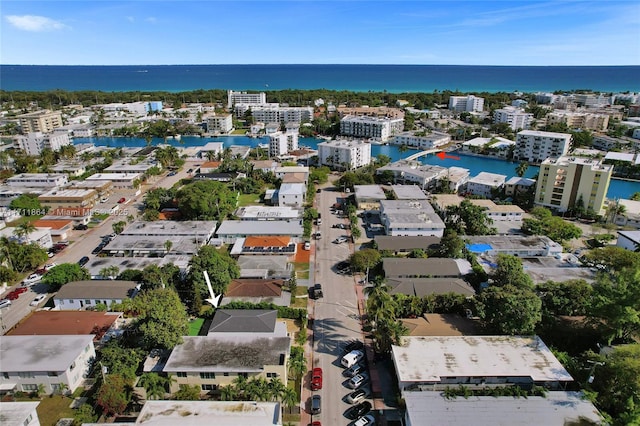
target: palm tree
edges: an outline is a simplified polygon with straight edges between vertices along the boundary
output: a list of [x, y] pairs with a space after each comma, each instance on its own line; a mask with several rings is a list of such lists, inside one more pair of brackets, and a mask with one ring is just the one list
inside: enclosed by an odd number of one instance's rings
[[214, 161], [217, 157], [217, 155], [215, 151], [207, 151], [206, 153], [206, 157], [209, 162]]
[[144, 373], [138, 382], [138, 386], [142, 387], [145, 389], [148, 399], [159, 399], [163, 398], [166, 392], [166, 387], [168, 380], [165, 378], [160, 376], [156, 373]]
[[285, 406], [289, 408], [289, 414], [293, 413], [292, 412], [292, 408], [296, 406], [298, 402], [298, 396], [296, 391], [292, 388], [286, 387], [282, 393], [281, 401]]
[[14, 231], [14, 235], [22, 242], [28, 240], [29, 235], [37, 229], [31, 222], [25, 221], [15, 227]]
[[229, 384], [230, 385], [220, 387], [220, 397], [222, 401], [232, 401], [236, 399], [237, 397], [237, 393], [233, 385]]
[[171, 240], [166, 240], [164, 244], [164, 247], [166, 251], [166, 255], [167, 254], [169, 253], [171, 249], [173, 244]]
[[522, 161], [516, 168], [516, 172], [517, 176], [522, 177], [526, 172], [529, 166], [529, 165], [526, 161]]
[[232, 381], [233, 386], [234, 385], [237, 397], [242, 398], [244, 395], [247, 388], [247, 379], [245, 376], [239, 375]]
[[270, 396], [270, 400], [275, 401], [280, 400], [286, 388], [282, 381], [274, 377], [269, 380], [268, 385], [269, 392]]

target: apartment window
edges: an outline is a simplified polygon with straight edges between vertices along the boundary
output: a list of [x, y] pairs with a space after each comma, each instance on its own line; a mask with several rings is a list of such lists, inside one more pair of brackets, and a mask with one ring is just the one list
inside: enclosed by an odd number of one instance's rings
[[38, 387], [36, 384], [22, 384], [22, 387], [23, 391], [36, 391]]
[[230, 374], [228, 372], [224, 372], [223, 375], [224, 377], [228, 377]]
[[216, 385], [208, 384], [202, 384], [201, 387], [202, 390], [205, 391], [212, 391], [217, 389], [217, 387]]
[[58, 375], [58, 373], [56, 372], [49, 372], [47, 373], [48, 377], [57, 377]]
[[178, 372], [176, 373], [177, 377], [184, 378], [188, 377], [186, 372]]
[[9, 379], [9, 374], [7, 372], [3, 372], [3, 378], [5, 379]]
[[207, 372], [203, 373], [200, 373], [200, 378], [203, 379], [215, 379], [215, 373]]
[[33, 372], [19, 372], [18, 375], [21, 378], [35, 378], [35, 376]]
[[278, 374], [274, 372], [268, 372], [267, 374], [266, 372], [266, 377], [269, 378], [277, 378], [278, 376]]
[[88, 305], [89, 305], [91, 304], [91, 300], [87, 299], [83, 302]]
[[238, 376], [241, 377], [248, 378], [248, 373], [238, 373]]

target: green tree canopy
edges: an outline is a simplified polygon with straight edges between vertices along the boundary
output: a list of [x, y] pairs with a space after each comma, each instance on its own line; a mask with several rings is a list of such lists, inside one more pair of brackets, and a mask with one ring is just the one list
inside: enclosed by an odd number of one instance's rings
[[592, 387], [597, 393], [596, 405], [612, 416], [614, 426], [638, 425], [640, 420], [640, 344], [633, 344], [616, 346], [612, 353], [605, 358], [601, 358], [603, 365], [596, 365]]
[[181, 385], [179, 390], [173, 395], [176, 400], [200, 400], [200, 387], [196, 385], [191, 386], [189, 385]]
[[627, 340], [640, 337], [640, 269], [633, 269], [629, 268], [610, 274], [600, 273], [597, 277], [593, 289], [593, 299], [591, 308], [588, 313], [592, 321], [605, 328], [605, 334], [610, 342], [616, 339]]
[[33, 211], [37, 212], [43, 210], [38, 198], [38, 194], [27, 193], [20, 195], [16, 198], [11, 201], [9, 205], [11, 209], [19, 210], [21, 215], [30, 215], [30, 213], [26, 213]]
[[530, 289], [507, 285], [502, 287], [496, 286], [491, 286], [483, 290], [478, 297], [480, 311], [480, 315], [486, 328], [493, 333], [512, 335], [530, 335], [534, 333], [536, 325], [541, 321], [541, 299]]
[[374, 249], [363, 249], [358, 251], [357, 251], [350, 256], [349, 261], [353, 270], [361, 272], [365, 272], [375, 267], [379, 263], [381, 259], [381, 255], [379, 251]]
[[491, 235], [496, 233], [496, 229], [492, 227], [493, 221], [486, 214], [483, 207], [474, 205], [470, 201], [465, 199], [457, 206], [449, 206], [446, 210], [446, 220], [447, 228], [450, 228], [459, 234], [470, 235]]
[[106, 378], [105, 382], [101, 385], [96, 395], [96, 404], [101, 407], [103, 411], [106, 415], [111, 415], [122, 414], [131, 400], [132, 392], [131, 384], [121, 376], [116, 374], [109, 374]]
[[136, 372], [140, 364], [144, 360], [145, 352], [139, 348], [128, 348], [121, 345], [118, 341], [110, 340], [102, 349], [100, 353], [101, 357], [100, 361], [104, 367], [107, 367], [108, 374], [115, 374], [121, 376], [129, 383], [133, 383], [136, 377]]
[[51, 291], [58, 291], [63, 285], [73, 281], [89, 280], [91, 277], [87, 269], [77, 264], [63, 263], [52, 268], [43, 276], [42, 281], [43, 283], [48, 285]]
[[590, 284], [583, 280], [568, 280], [570, 281], [560, 282], [549, 281], [536, 285], [535, 290], [542, 300], [543, 311], [544, 310], [554, 315], [567, 315], [571, 316], [587, 314], [591, 307], [593, 288]]
[[134, 299], [139, 313], [138, 320], [136, 327], [141, 337], [143, 347], [147, 349], [159, 348], [164, 349], [171, 349], [182, 342], [182, 337], [188, 334], [188, 318], [185, 308], [177, 294], [173, 289], [161, 289], [161, 288], [144, 292]]
[[224, 183], [213, 181], [198, 181], [190, 184], [186, 185], [178, 191], [176, 198], [180, 212], [185, 219], [198, 220], [223, 220], [233, 211], [236, 205], [236, 195]]
[[630, 251], [614, 245], [590, 250], [584, 254], [584, 257], [587, 262], [605, 266], [608, 269], [614, 271], [620, 271], [626, 268], [636, 269], [640, 269], [640, 253]]
[[209, 297], [208, 290], [204, 276], [203, 271], [207, 270], [213, 290], [217, 294], [226, 292], [227, 287], [231, 280], [240, 277], [239, 268], [236, 261], [225, 253], [218, 250], [214, 246], [207, 245], [200, 248], [197, 254], [191, 258], [189, 271], [186, 280], [200, 296]]
[[533, 282], [530, 277], [524, 271], [521, 259], [511, 255], [499, 254], [496, 261], [497, 266], [492, 276], [494, 285], [502, 287], [509, 285], [521, 288], [533, 288]]
[[444, 234], [437, 248], [431, 251], [431, 255], [434, 257], [453, 258], [461, 258], [465, 247], [465, 244], [456, 231], [448, 229], [445, 229]]
[[575, 225], [557, 216], [553, 216], [548, 209], [538, 207], [533, 209], [531, 213], [535, 218], [527, 218], [523, 220], [522, 231], [531, 235], [545, 235], [559, 243], [575, 238], [579, 238], [582, 234], [582, 230]]

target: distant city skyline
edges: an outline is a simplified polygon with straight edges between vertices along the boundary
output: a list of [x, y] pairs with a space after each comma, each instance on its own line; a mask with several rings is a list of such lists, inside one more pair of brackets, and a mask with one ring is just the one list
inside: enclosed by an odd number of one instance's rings
[[194, 64], [348, 64], [487, 65], [640, 65], [640, 2], [626, 1], [599, 2], [581, 1], [514, 2], [412, 1], [134, 1], [29, 1], [5, 0], [1, 11], [0, 40], [0, 63], [32, 65], [153, 65]]

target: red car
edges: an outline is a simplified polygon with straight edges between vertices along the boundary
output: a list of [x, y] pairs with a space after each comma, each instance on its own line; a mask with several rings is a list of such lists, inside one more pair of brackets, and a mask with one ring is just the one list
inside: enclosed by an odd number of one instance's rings
[[322, 389], [323, 375], [322, 369], [320, 368], [315, 368], [312, 371], [312, 375], [311, 388], [313, 391]]
[[123, 203], [127, 200], [124, 198], [125, 197], [121, 198], [118, 200], [118, 203]]

